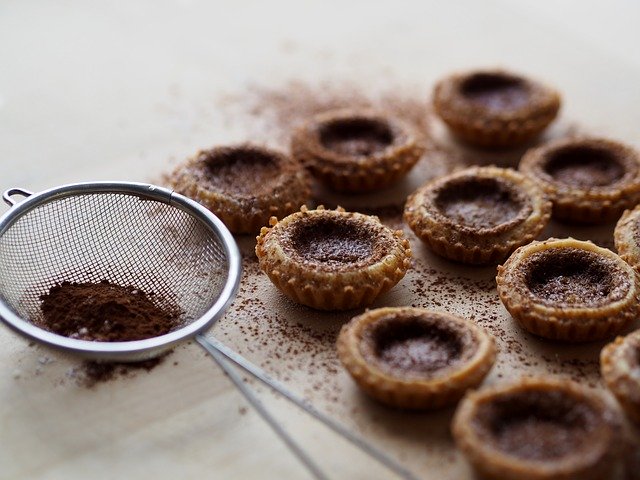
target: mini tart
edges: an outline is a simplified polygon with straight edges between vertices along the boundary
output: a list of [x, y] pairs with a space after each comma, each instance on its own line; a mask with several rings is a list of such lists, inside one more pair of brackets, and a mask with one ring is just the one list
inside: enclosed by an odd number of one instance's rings
[[278, 222], [274, 217], [271, 221], [271, 228], [263, 227], [257, 239], [256, 252], [260, 266], [270, 279], [287, 297], [296, 302], [320, 310], [346, 310], [369, 305], [380, 295], [388, 291], [402, 279], [411, 264], [411, 251], [402, 231], [392, 231], [381, 223], [376, 217], [346, 212], [342, 209], [326, 210], [320, 205], [317, 210], [309, 210], [305, 207]]
[[600, 358], [602, 376], [608, 388], [615, 396], [629, 417], [640, 426], [640, 330], [623, 337], [619, 337], [602, 350]]
[[236, 145], [216, 148], [200, 151], [197, 155], [178, 167], [169, 178], [169, 183], [177, 192], [194, 199], [216, 214], [233, 233], [257, 233], [262, 226], [267, 225], [271, 216], [284, 216], [298, 210], [310, 197], [310, 183], [304, 168], [291, 158], [270, 149], [249, 145]]
[[617, 223], [614, 232], [615, 246], [621, 258], [631, 265], [637, 272], [640, 272], [640, 205], [634, 209], [625, 211]]
[[458, 448], [462, 451], [482, 478], [493, 480], [600, 480], [612, 478], [617, 458], [616, 450], [619, 426], [614, 415], [606, 405], [602, 398], [572, 382], [546, 379], [528, 379], [516, 384], [485, 389], [468, 394], [459, 405], [452, 423], [452, 432]]
[[481, 70], [448, 76], [436, 84], [433, 97], [434, 106], [437, 113], [447, 125], [453, 134], [470, 144], [483, 147], [511, 147], [524, 143], [541, 133], [556, 117], [560, 107], [560, 96], [556, 91], [538, 82], [513, 73], [500, 70]]
[[411, 125], [385, 114], [364, 110], [336, 110], [317, 115], [303, 125], [294, 133], [291, 146], [293, 156], [307, 167], [322, 182], [336, 191], [351, 192], [371, 191], [390, 185], [404, 176], [422, 156], [426, 149]]
[[480, 384], [493, 365], [496, 353], [494, 341], [484, 330], [471, 322], [450, 314], [409, 307], [373, 309], [354, 318], [342, 328], [337, 343], [339, 358], [361, 389], [374, 398], [390, 406], [409, 409], [428, 409], [437, 408], [457, 402], [466, 390]]
[[638, 278], [632, 268], [614, 253], [591, 243], [567, 238], [533, 242], [516, 250], [503, 265], [499, 266], [496, 279], [498, 293], [507, 310], [527, 331], [544, 338], [574, 342], [593, 341], [610, 337], [618, 332], [638, 316], [639, 305], [637, 298], [640, 286]]
[[591, 224], [608, 222], [618, 219], [623, 211], [636, 205], [640, 200], [640, 154], [630, 147], [614, 141], [594, 138], [560, 140], [528, 151], [521, 160], [519, 169], [540, 184], [549, 195], [553, 203], [553, 217], [562, 221]]
[[507, 257], [514, 249], [534, 239], [548, 222], [551, 212], [551, 205], [541, 189], [523, 175], [513, 170], [494, 167], [474, 167], [433, 180], [426, 184], [410, 196], [405, 204], [404, 219], [419, 238], [436, 253], [446, 258], [469, 264], [495, 264]]

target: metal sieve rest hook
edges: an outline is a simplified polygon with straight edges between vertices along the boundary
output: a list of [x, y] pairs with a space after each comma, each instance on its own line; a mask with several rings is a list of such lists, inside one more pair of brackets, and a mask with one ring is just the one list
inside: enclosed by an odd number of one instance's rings
[[20, 188], [12, 188], [5, 191], [2, 196], [4, 201], [10, 206], [14, 206], [17, 202], [11, 197], [15, 195], [20, 195], [26, 198], [30, 196], [34, 193], [33, 192]]

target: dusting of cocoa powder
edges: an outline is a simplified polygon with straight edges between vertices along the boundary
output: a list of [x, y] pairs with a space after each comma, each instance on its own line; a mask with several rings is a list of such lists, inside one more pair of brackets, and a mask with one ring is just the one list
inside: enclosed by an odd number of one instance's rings
[[171, 306], [151, 293], [146, 293], [132, 286], [121, 286], [103, 280], [96, 283], [91, 282], [79, 283], [64, 282], [51, 287], [48, 293], [41, 296], [41, 309], [42, 315], [38, 322], [39, 326], [47, 330], [70, 338], [104, 342], [131, 341], [146, 339], [169, 333], [179, 327], [181, 311], [177, 306]]
[[108, 362], [86, 361], [81, 364], [79, 368], [72, 369], [68, 374], [68, 376], [75, 378], [77, 384], [84, 387], [93, 388], [98, 384], [108, 382], [119, 377], [129, 377], [140, 371], [150, 371], [163, 362], [168, 353], [158, 357], [138, 362], [127, 363], [117, 362]]
[[249, 137], [258, 142], [266, 142], [288, 150], [292, 132], [315, 115], [332, 110], [347, 108], [354, 109], [370, 109], [391, 114], [414, 126], [417, 133], [429, 137], [432, 119], [430, 101], [424, 94], [423, 86], [409, 85], [390, 85], [385, 88], [366, 88], [362, 85], [346, 81], [337, 82], [325, 81], [310, 84], [300, 80], [294, 80], [281, 85], [271, 86], [254, 84], [241, 93], [221, 97], [218, 102], [219, 106], [229, 113], [228, 123], [242, 122]]

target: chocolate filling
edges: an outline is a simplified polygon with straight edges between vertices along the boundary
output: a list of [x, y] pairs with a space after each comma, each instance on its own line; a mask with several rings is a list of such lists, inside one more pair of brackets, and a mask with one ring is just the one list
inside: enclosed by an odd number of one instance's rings
[[525, 200], [518, 194], [503, 183], [491, 178], [461, 178], [447, 183], [436, 193], [435, 204], [442, 214], [449, 218], [455, 223], [474, 228], [492, 228], [511, 221], [518, 217], [525, 205]]
[[567, 146], [550, 153], [543, 170], [558, 182], [569, 185], [582, 188], [606, 186], [611, 184], [622, 178], [625, 173], [625, 169], [614, 153], [604, 148], [598, 147], [580, 145], [582, 146]]
[[422, 375], [430, 374], [456, 364], [462, 360], [464, 349], [464, 344], [459, 332], [439, 323], [435, 320], [419, 318], [401, 318], [394, 317], [381, 320], [371, 327], [367, 333], [372, 354], [383, 369], [393, 372], [417, 373]]
[[501, 451], [526, 460], [543, 460], [557, 459], [579, 451], [593, 440], [589, 435], [599, 426], [600, 418], [590, 405], [571, 395], [561, 391], [525, 391], [507, 395], [482, 404], [478, 409], [474, 426], [484, 437]]
[[313, 215], [301, 219], [288, 229], [282, 239], [283, 246], [302, 261], [331, 270], [360, 267], [375, 263], [385, 256], [388, 252], [390, 247], [390, 239], [383, 235], [383, 228], [375, 229], [366, 223], [352, 218], [331, 216]]
[[342, 155], [353, 156], [369, 156], [385, 150], [394, 140], [394, 135], [389, 125], [381, 120], [362, 118], [350, 118], [348, 119], [336, 119], [322, 126], [320, 130], [320, 142], [326, 148]]
[[206, 167], [205, 174], [199, 183], [206, 185], [209, 189], [234, 193], [244, 195], [253, 195], [268, 192], [272, 190], [271, 182], [281, 174], [281, 165], [278, 157], [260, 149], [251, 147], [233, 147], [224, 148], [202, 153], [200, 158], [205, 162]]
[[478, 73], [469, 77], [463, 82], [460, 89], [463, 96], [473, 102], [481, 105], [490, 110], [507, 110], [516, 109], [526, 105], [530, 99], [529, 91], [522, 79], [515, 77], [505, 75], [489, 73]]
[[575, 248], [564, 248], [562, 249], [552, 249], [532, 254], [527, 260], [526, 284], [529, 291], [543, 303], [555, 307], [598, 307], [623, 298], [626, 294], [630, 285], [624, 274], [611, 259], [605, 258], [594, 253]]

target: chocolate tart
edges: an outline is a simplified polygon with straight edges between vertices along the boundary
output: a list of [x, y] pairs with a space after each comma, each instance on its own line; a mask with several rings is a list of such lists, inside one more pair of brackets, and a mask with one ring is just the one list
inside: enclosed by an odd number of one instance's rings
[[480, 384], [493, 365], [496, 353], [494, 341], [486, 332], [475, 324], [451, 314], [407, 307], [373, 309], [354, 318], [342, 328], [337, 343], [338, 354], [342, 363], [362, 390], [382, 403], [395, 407], [410, 409], [431, 409], [454, 403], [460, 399], [466, 390]]
[[592, 224], [603, 223], [616, 220], [626, 208], [631, 208], [640, 202], [640, 154], [630, 147], [611, 140], [595, 138], [559, 140], [528, 151], [521, 160], [519, 169], [540, 184], [549, 195], [553, 203], [553, 217], [561, 221]]
[[608, 388], [615, 396], [629, 417], [640, 426], [640, 330], [623, 337], [619, 337], [602, 350], [600, 358], [602, 376]]
[[423, 155], [425, 148], [417, 133], [409, 124], [387, 114], [366, 110], [337, 110], [319, 114], [297, 129], [293, 136], [291, 146], [293, 156], [307, 167], [320, 181], [336, 191], [351, 192], [362, 192], [375, 190], [392, 184], [405, 175]]
[[632, 268], [614, 253], [591, 243], [567, 238], [533, 242], [516, 250], [499, 270], [496, 279], [498, 293], [507, 310], [527, 331], [544, 338], [574, 342], [592, 341], [612, 337], [637, 317], [639, 312], [638, 295], [640, 284], [638, 278]]
[[433, 97], [434, 109], [454, 135], [470, 144], [483, 147], [510, 147], [522, 144], [541, 133], [555, 118], [560, 108], [560, 96], [555, 90], [529, 78], [502, 70], [480, 70], [448, 76], [436, 84]]
[[168, 179], [168, 183], [178, 192], [199, 202], [218, 216], [233, 233], [254, 233], [267, 224], [271, 216], [284, 216], [296, 211], [307, 201], [310, 195], [310, 183], [304, 168], [290, 157], [270, 149], [245, 144], [243, 145], [219, 147], [201, 151], [182, 165], [178, 166]]
[[617, 223], [614, 232], [614, 236], [615, 246], [621, 258], [631, 265], [636, 271], [640, 273], [640, 205], [632, 210], [626, 210]]
[[528, 379], [512, 385], [489, 388], [468, 394], [459, 405], [452, 423], [452, 432], [458, 448], [462, 451], [482, 478], [500, 480], [602, 480], [612, 478], [618, 460], [616, 451], [619, 423], [602, 398], [573, 382], [544, 379]]
[[473, 167], [430, 181], [410, 196], [405, 204], [404, 219], [420, 239], [424, 241], [431, 250], [445, 258], [469, 264], [494, 264], [504, 259], [516, 248], [534, 239], [548, 222], [552, 207], [541, 189], [525, 176], [513, 170], [494, 167]]
[[272, 217], [271, 228], [264, 227], [257, 239], [256, 252], [260, 266], [274, 284], [291, 300], [319, 310], [346, 310], [369, 305], [380, 295], [388, 291], [403, 278], [411, 263], [411, 249], [402, 231], [392, 231], [381, 223], [377, 217], [347, 212], [343, 209], [327, 210], [320, 206], [315, 210], [309, 210], [305, 207], [280, 221]]

